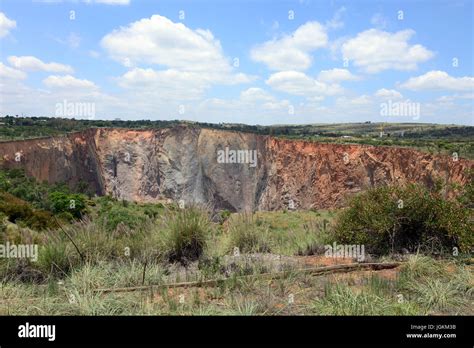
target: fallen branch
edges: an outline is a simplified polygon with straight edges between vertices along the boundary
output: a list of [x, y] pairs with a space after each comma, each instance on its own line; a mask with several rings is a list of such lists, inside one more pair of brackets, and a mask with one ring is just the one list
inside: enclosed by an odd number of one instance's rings
[[95, 292], [107, 293], [114, 292], [127, 292], [149, 290], [155, 288], [169, 288], [192, 287], [204, 287], [215, 286], [231, 279], [269, 279], [269, 280], [282, 278], [291, 273], [319, 275], [330, 273], [349, 272], [368, 269], [373, 270], [392, 269], [399, 266], [401, 262], [394, 262], [392, 263], [360, 263], [337, 265], [288, 271], [243, 276], [239, 276], [235, 278], [227, 278], [198, 281], [185, 282], [165, 284], [154, 284], [143, 286], [116, 288], [110, 288], [94, 289]]

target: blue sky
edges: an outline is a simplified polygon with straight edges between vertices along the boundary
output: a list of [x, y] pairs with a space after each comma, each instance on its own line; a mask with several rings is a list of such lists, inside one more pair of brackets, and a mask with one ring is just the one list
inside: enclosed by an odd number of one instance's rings
[[[232, 122], [253, 124], [355, 122], [373, 121], [394, 122], [430, 122], [474, 125], [473, 30], [473, 1], [263, 1], [230, 1], [62, 0], [3, 0], [0, 6], [0, 114], [108, 119], [182, 119], [211, 122]], [[94, 106], [86, 113], [80, 105]]]

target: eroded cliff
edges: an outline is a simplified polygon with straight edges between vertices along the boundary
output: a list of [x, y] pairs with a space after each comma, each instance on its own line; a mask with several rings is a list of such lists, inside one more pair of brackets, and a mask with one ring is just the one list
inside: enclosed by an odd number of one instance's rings
[[[435, 156], [407, 148], [381, 147], [329, 144], [279, 139], [266, 136], [180, 126], [175, 128], [154, 130], [94, 129], [59, 137], [0, 143], [0, 158], [4, 165], [24, 167], [27, 173], [42, 181], [55, 182], [65, 182], [74, 185], [81, 181], [88, 183], [90, 188], [98, 194], [108, 193], [120, 198], [136, 201], [157, 201], [167, 199], [207, 203], [217, 208], [235, 211], [256, 210], [327, 208], [343, 205], [346, 197], [368, 187], [395, 183], [418, 182], [431, 186], [438, 177], [446, 182], [454, 182], [463, 185], [469, 180], [466, 169], [474, 167], [473, 161], [462, 159], [456, 161], [446, 156]], [[256, 151], [257, 161], [255, 167], [248, 163], [233, 163], [218, 161], [218, 151]], [[246, 159], [238, 156], [235, 161]]]

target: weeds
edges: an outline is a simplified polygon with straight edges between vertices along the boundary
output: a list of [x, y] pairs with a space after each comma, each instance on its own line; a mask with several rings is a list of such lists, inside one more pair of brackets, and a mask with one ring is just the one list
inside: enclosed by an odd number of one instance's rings
[[244, 213], [235, 215], [229, 222], [228, 230], [229, 240], [227, 250], [231, 251], [235, 248], [238, 248], [239, 252], [245, 253], [264, 252], [270, 252], [270, 247], [268, 243], [268, 229], [252, 214]]

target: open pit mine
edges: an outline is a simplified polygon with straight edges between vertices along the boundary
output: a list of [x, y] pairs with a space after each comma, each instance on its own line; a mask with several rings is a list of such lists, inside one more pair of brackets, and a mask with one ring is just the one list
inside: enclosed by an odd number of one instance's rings
[[141, 202], [158, 202], [167, 200], [202, 203], [221, 209], [236, 211], [333, 208], [343, 206], [349, 196], [368, 188], [375, 186], [416, 182], [430, 186], [440, 179], [447, 183], [466, 184], [469, 179], [467, 171], [473, 168], [474, 161], [446, 156], [439, 156], [406, 148], [360, 145], [345, 145], [281, 139], [268, 136], [183, 126], [173, 128], [142, 130], [99, 128], [68, 134], [63, 136], [4, 142], [0, 142], [0, 161], [3, 166], [24, 168], [27, 174], [39, 180], [51, 183], [64, 182], [73, 187], [80, 182], [85, 182], [91, 191], [99, 195], [109, 194], [119, 199]]

